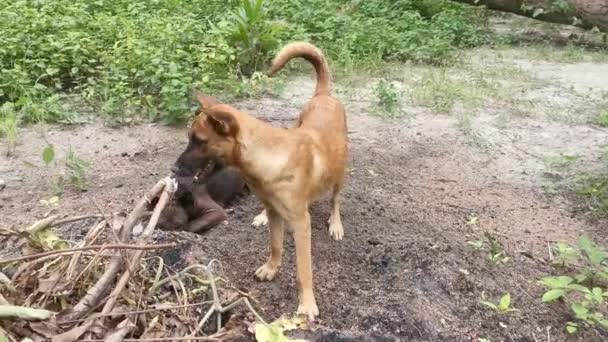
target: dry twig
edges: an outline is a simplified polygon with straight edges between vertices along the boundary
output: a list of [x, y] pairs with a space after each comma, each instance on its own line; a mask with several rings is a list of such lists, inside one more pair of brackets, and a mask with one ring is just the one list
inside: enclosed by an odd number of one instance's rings
[[0, 260], [0, 264], [4, 264], [21, 261], [25, 261], [33, 259], [44, 258], [51, 256], [71, 255], [78, 252], [90, 250], [127, 249], [143, 251], [144, 250], [163, 249], [172, 248], [178, 245], [170, 242], [169, 244], [147, 245], [118, 244], [93, 245], [63, 250], [58, 250], [45, 252], [8, 259]]
[[[73, 320], [81, 318], [89, 309], [97, 304], [101, 298], [103, 294], [108, 288], [118, 272], [121, 266], [121, 255], [117, 253], [106, 268], [104, 273], [98, 280], [95, 285], [90, 288], [85, 296], [74, 306], [73, 311], [69, 318]], [[133, 228], [143, 214], [145, 213], [147, 205], [150, 203], [151, 199], [155, 197], [165, 188], [167, 178], [161, 180], [140, 200], [135, 208], [128, 216], [121, 226], [119, 237], [121, 242], [126, 241], [130, 235]], [[113, 229], [118, 231], [118, 225], [114, 225]]]

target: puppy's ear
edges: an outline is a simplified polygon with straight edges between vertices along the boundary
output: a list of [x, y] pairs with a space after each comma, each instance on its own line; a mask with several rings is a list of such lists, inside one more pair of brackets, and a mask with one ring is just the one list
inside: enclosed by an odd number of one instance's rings
[[235, 136], [238, 132], [239, 126], [236, 120], [232, 114], [224, 112], [213, 112], [211, 111], [206, 113], [207, 122], [208, 122], [210, 126], [215, 132], [217, 134], [221, 136]]
[[197, 90], [193, 90], [193, 94], [196, 98], [200, 104], [202, 110], [207, 109], [208, 109], [215, 105], [219, 104], [219, 101], [218, 101], [213, 97], [204, 94]]

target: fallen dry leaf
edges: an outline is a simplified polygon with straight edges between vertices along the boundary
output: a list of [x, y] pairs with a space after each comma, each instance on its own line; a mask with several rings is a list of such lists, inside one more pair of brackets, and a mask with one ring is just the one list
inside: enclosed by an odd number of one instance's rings
[[135, 325], [128, 319], [126, 319], [121, 322], [120, 322], [116, 328], [116, 330], [112, 332], [105, 337], [105, 341], [108, 342], [122, 342], [128, 333], [129, 334], [135, 327]]
[[91, 327], [92, 321], [88, 321], [82, 325], [74, 328], [61, 334], [52, 337], [51, 342], [73, 342], [78, 341], [81, 336]]
[[30, 329], [40, 335], [46, 338], [47, 340], [58, 334], [59, 334], [60, 330], [56, 323], [54, 319], [48, 320], [50, 321], [33, 322], [29, 324]]

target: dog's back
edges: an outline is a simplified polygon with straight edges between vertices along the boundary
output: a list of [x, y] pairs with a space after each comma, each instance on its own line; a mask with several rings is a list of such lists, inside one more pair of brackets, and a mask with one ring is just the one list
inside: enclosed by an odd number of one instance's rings
[[[341, 102], [331, 95], [331, 77], [328, 64], [322, 52], [312, 44], [301, 42], [295, 42], [287, 45], [278, 53], [273, 62], [270, 74], [273, 75], [283, 68], [289, 60], [300, 57], [311, 63], [315, 67], [317, 82], [314, 95], [305, 106], [299, 117], [297, 128], [311, 136], [315, 142], [317, 147], [328, 160], [324, 163], [325, 169], [324, 183], [341, 183], [345, 172], [347, 155], [347, 128], [345, 111]], [[319, 184], [320, 188], [324, 188], [324, 184]]]

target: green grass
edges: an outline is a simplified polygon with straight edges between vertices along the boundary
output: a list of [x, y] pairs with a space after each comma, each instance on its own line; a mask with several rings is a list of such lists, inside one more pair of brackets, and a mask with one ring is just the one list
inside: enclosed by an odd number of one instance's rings
[[384, 117], [391, 118], [399, 118], [405, 115], [405, 113], [402, 107], [400, 98], [402, 97], [402, 92], [398, 90], [396, 86], [391, 82], [383, 79], [378, 82], [374, 88], [374, 92], [376, 96], [377, 100], [377, 104], [380, 109], [380, 115]]
[[410, 88], [409, 95], [414, 104], [430, 108], [437, 113], [449, 114], [466, 111], [474, 116], [483, 106], [497, 107], [501, 110], [509, 109], [509, 115], [528, 116], [528, 111], [525, 107], [525, 101], [520, 101], [518, 97], [524, 91], [534, 86], [535, 80], [520, 69], [512, 66], [499, 64], [482, 67], [464, 61], [456, 66], [445, 68], [426, 68], [422, 70], [421, 75], [415, 79]]
[[566, 63], [570, 64], [584, 62], [604, 63], [608, 62], [608, 48], [586, 48], [582, 46], [578, 46], [573, 44], [568, 44], [562, 47], [558, 47], [550, 44], [537, 43], [526, 46], [526, 53], [529, 58], [539, 60], [558, 63]]
[[593, 123], [599, 126], [604, 127], [608, 127], [608, 109], [606, 109], [593, 118]]
[[82, 99], [95, 112], [116, 123], [140, 119], [177, 123], [183, 122], [192, 112], [193, 102], [190, 94], [194, 87], [213, 93], [221, 92], [239, 95], [255, 95], [260, 79], [243, 85], [241, 77], [265, 70], [270, 58], [282, 44], [296, 40], [307, 40], [321, 46], [333, 64], [345, 71], [363, 65], [376, 65], [389, 61], [410, 61], [436, 65], [447, 64], [459, 55], [459, 50], [483, 43], [485, 18], [479, 10], [457, 5], [450, 1], [412, 0], [362, 2], [349, 0], [277, 1], [246, 0], [242, 1], [192, 0], [151, 1], [145, 0], [108, 0], [93, 2], [86, 0], [59, 0], [37, 1], [16, 0], [0, 2], [0, 73], [0, 103], [12, 103], [11, 119], [3, 113], [0, 120], [20, 123], [59, 122], [67, 123], [80, 121], [63, 94]]

